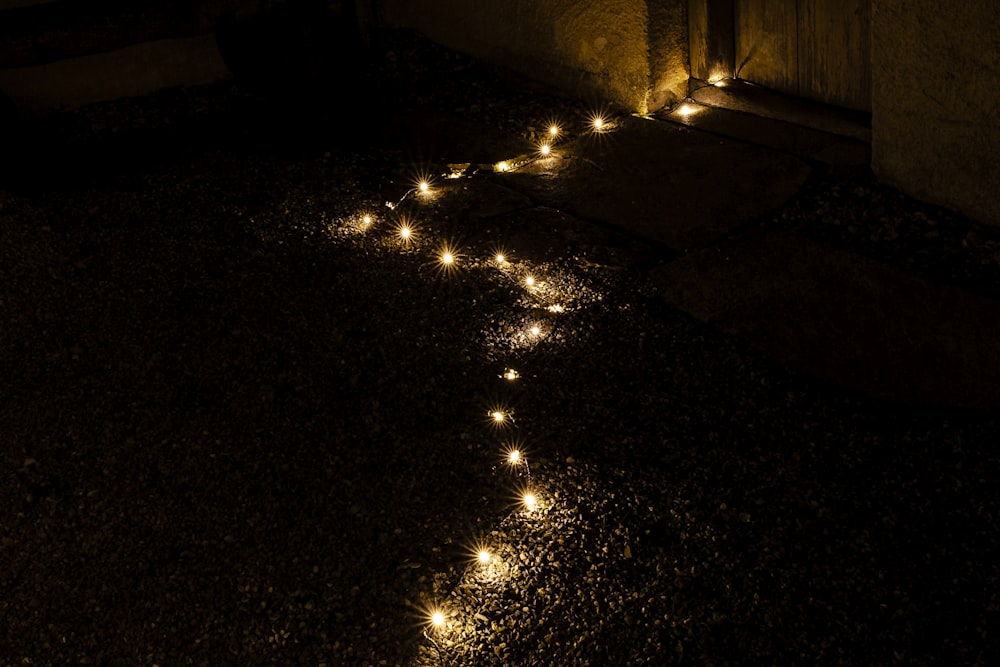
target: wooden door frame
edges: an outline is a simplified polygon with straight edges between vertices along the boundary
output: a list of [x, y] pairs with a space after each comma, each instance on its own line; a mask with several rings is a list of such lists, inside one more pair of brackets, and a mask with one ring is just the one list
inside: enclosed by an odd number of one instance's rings
[[688, 5], [690, 72], [692, 78], [713, 82], [721, 79], [735, 77], [735, 51], [734, 0], [689, 0]]

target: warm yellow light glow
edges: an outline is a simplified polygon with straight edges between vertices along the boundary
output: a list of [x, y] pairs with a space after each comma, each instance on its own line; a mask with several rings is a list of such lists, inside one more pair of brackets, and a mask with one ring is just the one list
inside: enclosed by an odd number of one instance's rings
[[373, 220], [371, 215], [364, 215], [362, 218], [362, 222], [366, 225], [370, 225], [371, 224]]
[[529, 275], [525, 277], [524, 282], [525, 286], [530, 288], [531, 287], [535, 286], [535, 282], [536, 282], [534, 277], [530, 275]]
[[553, 124], [548, 128], [548, 132], [550, 136], [555, 137], [560, 134], [560, 129], [558, 125]]
[[512, 369], [506, 369], [502, 377], [508, 381], [512, 381], [517, 380], [520, 376], [516, 370]]
[[551, 149], [550, 144], [544, 143], [539, 146], [539, 153], [543, 156], [547, 156], [551, 153]]
[[527, 467], [527, 462], [526, 455], [519, 442], [512, 442], [507, 445], [503, 451], [503, 461], [508, 465], [512, 467], [523, 466]]
[[441, 256], [441, 260], [442, 264], [449, 265], [454, 264], [454, 257], [452, 253], [448, 252], [444, 252]]
[[503, 264], [506, 260], [506, 259], [503, 253], [497, 253], [494, 258], [497, 263], [499, 264]]
[[505, 172], [509, 171], [510, 167], [509, 163], [506, 161], [501, 161], [496, 163], [494, 167], [495, 171], [501, 172]]
[[436, 628], [441, 628], [445, 626], [446, 618], [443, 612], [439, 610], [436, 610], [432, 612], [430, 619], [432, 625]]
[[551, 305], [546, 308], [550, 312], [558, 314], [559, 313], [563, 313], [565, 310], [564, 306], [556, 304], [557, 305]]
[[429, 190], [430, 186], [429, 182], [425, 180], [423, 180], [419, 182], [418, 187], [421, 192], [426, 192]]
[[601, 131], [604, 127], [605, 122], [603, 118], [597, 117], [592, 120], [592, 125], [594, 130]]
[[540, 327], [536, 325], [535, 325], [531, 327], [530, 331], [533, 336], [539, 336], [541, 332], [541, 331]]
[[687, 103], [685, 102], [678, 107], [677, 112], [681, 117], [686, 118], [698, 113], [702, 110], [702, 107], [695, 104]]
[[409, 246], [417, 240], [419, 230], [417, 224], [411, 219], [401, 216], [394, 224], [392, 231], [399, 243], [405, 246]]
[[507, 415], [501, 411], [497, 410], [490, 413], [491, 417], [496, 424], [502, 424], [507, 420]]
[[492, 557], [489, 551], [485, 549], [483, 549], [478, 552], [477, 556], [477, 560], [483, 565], [487, 564], [491, 561]]
[[538, 501], [535, 495], [531, 492], [527, 492], [522, 496], [522, 501], [524, 505], [527, 510], [532, 511], [536, 509]]

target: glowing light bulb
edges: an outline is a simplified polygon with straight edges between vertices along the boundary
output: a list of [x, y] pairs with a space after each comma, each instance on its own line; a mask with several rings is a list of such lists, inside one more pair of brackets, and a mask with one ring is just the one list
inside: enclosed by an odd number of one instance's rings
[[533, 336], [539, 336], [541, 332], [541, 331], [540, 327], [536, 325], [535, 325], [531, 327], [530, 331]]
[[454, 256], [449, 252], [444, 252], [441, 257], [441, 262], [446, 265], [450, 265], [454, 263]]
[[506, 260], [505, 256], [501, 253], [497, 253], [494, 258], [497, 263], [499, 264], [503, 264]]
[[418, 187], [420, 191], [425, 193], [429, 190], [430, 186], [429, 182], [425, 180], [423, 180], [418, 183]]
[[495, 164], [495, 170], [501, 172], [505, 172], [509, 171], [510, 167], [509, 163], [506, 161], [501, 161]]
[[684, 103], [679, 106], [677, 110], [678, 114], [684, 118], [687, 118], [695, 114], [699, 113], [702, 109], [701, 107], [695, 104], [688, 103]]
[[400, 237], [405, 241], [411, 238], [412, 231], [409, 226], [403, 225], [405, 226], [400, 227], [399, 232]]
[[559, 135], [560, 129], [558, 125], [553, 124], [548, 128], [548, 132], [550, 136], [555, 137]]
[[596, 132], [601, 132], [605, 130], [607, 122], [603, 117], [599, 116], [594, 116], [591, 120], [592, 129]]
[[436, 610], [432, 612], [430, 619], [432, 625], [436, 628], [443, 628], [445, 624], [446, 619], [444, 613], [439, 610]]
[[362, 218], [362, 222], [366, 225], [370, 225], [372, 222], [372, 216], [370, 215], [364, 215]]
[[486, 565], [491, 561], [492, 557], [489, 551], [485, 549], [481, 549], [477, 555], [477, 559], [481, 564]]
[[547, 156], [551, 153], [551, 149], [550, 144], [544, 143], [539, 146], [539, 153], [543, 156]]
[[524, 282], [526, 286], [530, 288], [531, 287], [535, 286], [535, 278], [530, 275], [525, 278]]
[[491, 417], [496, 424], [502, 424], [506, 421], [507, 417], [502, 411], [497, 410], [490, 413]]
[[527, 510], [532, 511], [537, 508], [537, 497], [532, 493], [528, 492], [523, 495], [522, 500], [524, 505]]
[[507, 462], [511, 465], [517, 465], [522, 462], [522, 457], [521, 453], [519, 449], [512, 449], [508, 454], [507, 458]]
[[509, 381], [513, 381], [519, 379], [520, 375], [516, 370], [512, 369], [506, 369], [502, 377]]

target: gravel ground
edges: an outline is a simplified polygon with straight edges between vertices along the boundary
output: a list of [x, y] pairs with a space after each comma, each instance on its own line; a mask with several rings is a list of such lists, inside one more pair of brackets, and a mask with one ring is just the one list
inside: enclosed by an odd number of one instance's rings
[[[0, 196], [0, 413], [4, 462], [0, 473], [0, 664], [294, 665], [997, 664], [998, 652], [997, 419], [992, 415], [875, 403], [765, 363], [740, 343], [663, 306], [627, 247], [606, 244], [606, 234], [518, 229], [511, 216], [476, 217], [470, 211], [499, 175], [437, 180], [432, 195], [407, 194], [420, 170], [443, 173], [444, 164], [417, 160], [389, 112], [359, 125], [391, 129], [349, 141], [287, 124], [296, 115], [228, 84], [91, 107], [44, 122], [46, 140]], [[824, 238], [919, 270], [994, 291], [997, 269], [987, 229], [895, 194], [864, 178], [834, 183], [821, 174], [798, 199], [760, 224], [808, 220]], [[587, 113], [579, 104], [507, 86], [480, 65], [401, 36], [377, 70], [382, 81], [410, 83], [395, 110], [474, 114], [499, 143], [528, 140], [554, 112], [569, 120]], [[448, 272], [438, 259], [443, 243], [454, 243], [458, 261]], [[415, 225], [415, 239], [404, 244], [394, 230], [404, 218]], [[528, 465], [507, 465], [504, 452], [517, 445]], [[492, 550], [490, 563], [475, 560], [476, 544]], [[538, 496], [534, 510], [520, 502], [526, 487]], [[500, 246], [510, 255], [503, 266], [491, 258]], [[445, 614], [441, 628], [428, 622], [434, 609]]]

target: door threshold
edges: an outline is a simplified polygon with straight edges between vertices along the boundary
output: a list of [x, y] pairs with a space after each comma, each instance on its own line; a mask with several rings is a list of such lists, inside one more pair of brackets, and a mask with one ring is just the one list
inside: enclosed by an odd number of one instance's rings
[[703, 105], [723, 108], [803, 126], [840, 136], [852, 138], [871, 144], [871, 114], [831, 106], [782, 94], [740, 79], [726, 79], [712, 83], [692, 78], [690, 99]]

